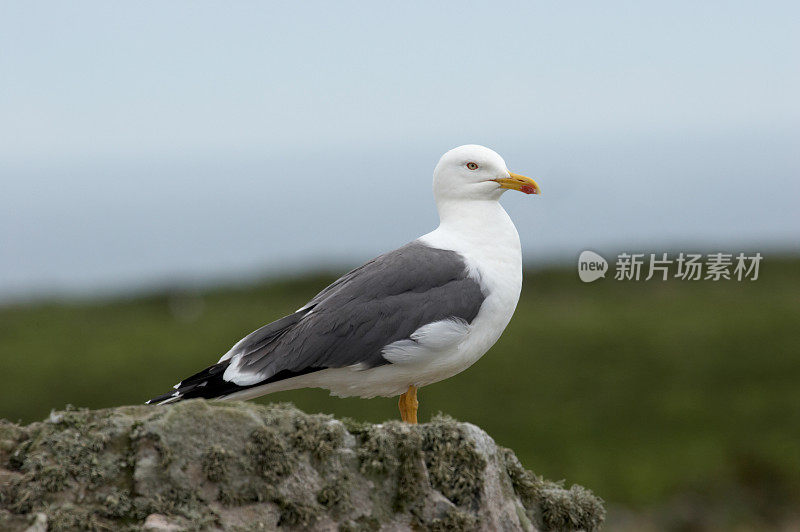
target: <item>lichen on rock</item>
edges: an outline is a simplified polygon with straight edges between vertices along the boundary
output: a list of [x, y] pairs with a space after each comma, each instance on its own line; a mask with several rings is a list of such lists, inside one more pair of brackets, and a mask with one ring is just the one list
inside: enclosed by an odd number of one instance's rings
[[165, 407], [136, 406], [94, 411], [71, 409], [54, 413], [43, 422], [22, 427], [0, 419], [0, 530], [46, 529], [51, 530], [177, 530], [310, 529], [354, 531], [391, 530], [597, 530], [604, 518], [603, 502], [582, 487], [568, 488], [544, 480], [525, 470], [510, 450], [497, 447], [492, 439], [477, 427], [438, 416], [429, 423], [413, 426], [394, 421], [376, 425], [306, 414], [287, 404], [260, 405], [249, 403], [192, 400]]

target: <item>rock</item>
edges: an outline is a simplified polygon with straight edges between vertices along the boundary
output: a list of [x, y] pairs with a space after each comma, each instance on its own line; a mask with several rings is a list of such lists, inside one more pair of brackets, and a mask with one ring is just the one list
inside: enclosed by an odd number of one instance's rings
[[498, 447], [487, 434], [473, 425], [442, 417], [414, 427], [395, 421], [375, 425], [303, 413], [292, 406], [193, 400], [162, 407], [140, 406], [91, 411], [70, 409], [52, 414], [48, 420], [23, 427], [0, 420], [0, 530], [50, 529], [177, 530], [305, 529], [355, 531], [382, 530], [597, 530], [605, 517], [602, 501], [580, 486], [565, 487], [543, 480], [523, 468], [511, 450]]
[[144, 522], [143, 530], [152, 530], [169, 532], [181, 530], [182, 526], [181, 525], [169, 522], [166, 516], [159, 514], [149, 514]]
[[25, 529], [25, 532], [47, 532], [48, 528], [48, 522], [46, 514], [42, 513], [37, 513], [34, 517], [33, 523]]

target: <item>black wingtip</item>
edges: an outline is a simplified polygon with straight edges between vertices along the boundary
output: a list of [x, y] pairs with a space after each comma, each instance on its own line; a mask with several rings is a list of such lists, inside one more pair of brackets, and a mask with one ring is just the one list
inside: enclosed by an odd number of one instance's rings
[[181, 396], [175, 391], [171, 391], [173, 392], [166, 393], [153, 398], [145, 402], [145, 404], [150, 405], [156, 405], [168, 400], [176, 401], [181, 399]]
[[234, 384], [227, 382], [222, 379], [225, 370], [229, 364], [228, 360], [209, 367], [191, 376], [184, 379], [178, 384], [171, 391], [153, 398], [145, 403], [150, 405], [176, 402], [184, 399], [195, 398], [215, 399], [242, 388]]
[[214, 399], [219, 399], [243, 390], [326, 369], [322, 367], [310, 367], [297, 371], [283, 370], [270, 377], [252, 385], [241, 386], [229, 381], [224, 380], [224, 373], [230, 362], [226, 360], [205, 369], [181, 381], [174, 390], [149, 400], [145, 404], [165, 404], [193, 398]]

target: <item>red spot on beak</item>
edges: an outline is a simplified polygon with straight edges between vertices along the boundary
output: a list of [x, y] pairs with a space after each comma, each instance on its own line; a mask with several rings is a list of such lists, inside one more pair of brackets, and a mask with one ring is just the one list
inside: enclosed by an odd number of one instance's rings
[[536, 194], [537, 192], [536, 188], [532, 186], [528, 185], [522, 185], [520, 189], [520, 191], [526, 194]]

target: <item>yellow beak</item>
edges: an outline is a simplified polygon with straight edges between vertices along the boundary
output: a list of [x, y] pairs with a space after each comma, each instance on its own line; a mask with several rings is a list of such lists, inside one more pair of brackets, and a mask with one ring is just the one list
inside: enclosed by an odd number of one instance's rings
[[508, 178], [501, 178], [493, 180], [500, 184], [501, 188], [516, 190], [528, 194], [541, 194], [541, 190], [538, 184], [532, 179], [528, 177], [510, 172]]

